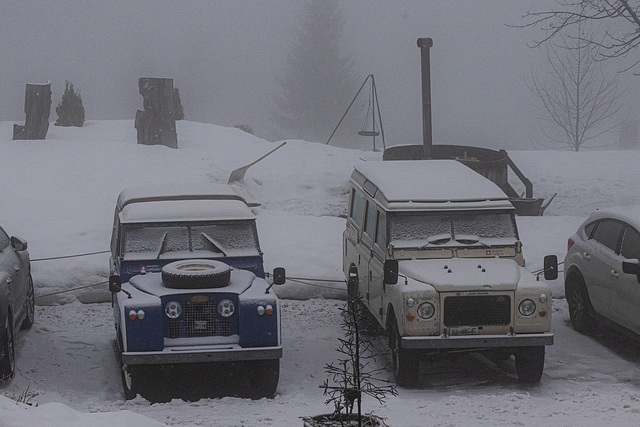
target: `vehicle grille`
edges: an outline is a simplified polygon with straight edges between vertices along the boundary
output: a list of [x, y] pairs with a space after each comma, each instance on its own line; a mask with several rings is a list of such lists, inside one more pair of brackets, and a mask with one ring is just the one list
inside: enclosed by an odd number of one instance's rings
[[511, 318], [511, 298], [507, 295], [483, 295], [481, 296], [452, 296], [444, 298], [444, 323], [447, 327], [470, 326], [497, 325], [509, 325]]
[[[233, 334], [232, 325], [230, 321], [216, 319], [216, 313], [217, 305], [215, 301], [196, 302], [190, 301], [185, 301], [182, 320], [178, 320], [170, 321], [168, 331], [169, 338], [190, 337], [229, 336]], [[181, 324], [183, 327], [183, 335], [181, 335]]]

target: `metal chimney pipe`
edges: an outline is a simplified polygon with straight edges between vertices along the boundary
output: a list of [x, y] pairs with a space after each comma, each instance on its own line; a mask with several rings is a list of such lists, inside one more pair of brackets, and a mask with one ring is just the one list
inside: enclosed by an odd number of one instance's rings
[[417, 45], [421, 51], [422, 95], [423, 130], [423, 153], [424, 159], [432, 159], [432, 127], [431, 104], [430, 66], [430, 49], [433, 45], [433, 40], [430, 38], [418, 38]]

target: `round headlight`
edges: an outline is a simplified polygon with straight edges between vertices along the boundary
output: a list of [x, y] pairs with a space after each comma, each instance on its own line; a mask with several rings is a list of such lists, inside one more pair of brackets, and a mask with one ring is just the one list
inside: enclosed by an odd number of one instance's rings
[[220, 301], [218, 305], [218, 312], [221, 316], [226, 317], [233, 315], [235, 311], [235, 307], [232, 301], [227, 299]]
[[532, 315], [535, 311], [536, 310], [536, 306], [534, 302], [529, 299], [527, 299], [522, 301], [519, 305], [519, 312], [524, 316], [528, 316]]
[[169, 318], [174, 319], [180, 316], [182, 311], [182, 308], [180, 304], [176, 301], [171, 301], [166, 304], [165, 309], [165, 313]]
[[435, 311], [434, 306], [430, 303], [427, 302], [423, 303], [418, 307], [417, 312], [420, 317], [424, 319], [428, 319], [432, 317], [434, 315]]

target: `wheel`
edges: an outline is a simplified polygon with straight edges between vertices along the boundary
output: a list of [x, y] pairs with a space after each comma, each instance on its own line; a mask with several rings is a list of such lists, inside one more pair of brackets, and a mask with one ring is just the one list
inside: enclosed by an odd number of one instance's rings
[[525, 383], [536, 383], [540, 381], [543, 372], [545, 355], [545, 346], [534, 346], [532, 347], [519, 347], [516, 349], [515, 358], [516, 369], [519, 381]]
[[565, 293], [569, 309], [569, 313], [571, 322], [576, 331], [589, 335], [593, 334], [598, 326], [598, 322], [593, 316], [593, 309], [583, 280], [575, 274], [573, 274], [567, 278], [565, 287], [566, 291]]
[[21, 329], [29, 329], [33, 325], [35, 317], [35, 298], [33, 281], [31, 275], [29, 275], [28, 280], [27, 293], [27, 297], [24, 308], [25, 312], [25, 317], [22, 324]]
[[135, 365], [131, 365], [121, 364], [121, 375], [125, 399], [128, 400], [134, 399], [141, 391], [144, 376], [142, 366]]
[[268, 360], [260, 360], [245, 362], [245, 367], [246, 369], [250, 387], [249, 394], [252, 399], [259, 399], [264, 397], [269, 398], [273, 398], [275, 395], [279, 379], [280, 364], [278, 359], [272, 359]]
[[219, 288], [227, 286], [229, 284], [231, 273], [231, 268], [226, 264], [218, 261], [196, 259], [198, 260], [184, 260], [178, 261], [168, 264], [162, 268], [162, 279], [165, 286], [170, 288], [179, 289], [212, 288]]
[[349, 276], [347, 284], [348, 301], [354, 301], [358, 298], [359, 294], [359, 282], [357, 269], [353, 265], [349, 270]]
[[10, 316], [7, 316], [4, 331], [4, 357], [0, 363], [0, 380], [5, 381], [10, 381], [13, 377], [15, 373], [15, 344], [12, 324]]
[[419, 359], [417, 354], [411, 350], [403, 349], [401, 343], [401, 337], [399, 333], [397, 325], [394, 320], [390, 333], [390, 345], [394, 374], [396, 382], [399, 386], [410, 387], [415, 386], [417, 383], [419, 375]]

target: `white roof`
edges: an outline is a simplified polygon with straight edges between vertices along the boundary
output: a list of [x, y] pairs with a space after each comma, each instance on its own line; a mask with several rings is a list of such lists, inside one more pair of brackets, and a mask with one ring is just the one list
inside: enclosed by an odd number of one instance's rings
[[255, 216], [244, 200], [232, 187], [222, 184], [172, 184], [170, 185], [151, 185], [132, 187], [123, 190], [119, 195], [117, 205], [120, 221], [124, 223], [177, 222], [240, 220], [254, 220]]
[[357, 165], [355, 169], [376, 186], [389, 204], [389, 208], [404, 209], [415, 209], [420, 205], [429, 204], [429, 207], [441, 209], [462, 208], [471, 208], [477, 204], [484, 208], [500, 208], [513, 209], [507, 195], [493, 182], [459, 162], [454, 160], [409, 160], [407, 161], [386, 161], [364, 162]]
[[626, 206], [617, 206], [600, 209], [591, 214], [587, 220], [586, 223], [602, 218], [612, 218], [620, 220], [631, 225], [639, 231], [640, 231], [640, 205], [628, 205]]
[[249, 207], [242, 202], [235, 200], [167, 200], [128, 204], [120, 211], [119, 216], [121, 223], [177, 222], [212, 221], [237, 220], [254, 220], [255, 216]]
[[132, 203], [167, 200], [201, 200], [205, 199], [214, 200], [239, 200], [246, 204], [245, 199], [240, 196], [233, 187], [223, 184], [189, 183], [183, 183], [177, 184], [158, 184], [144, 185], [126, 188], [119, 195], [117, 202], [117, 207], [119, 211], [125, 206]]

